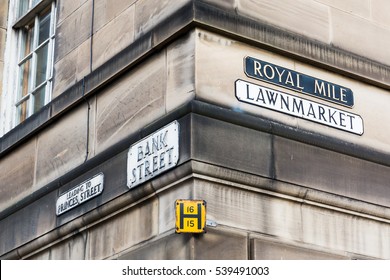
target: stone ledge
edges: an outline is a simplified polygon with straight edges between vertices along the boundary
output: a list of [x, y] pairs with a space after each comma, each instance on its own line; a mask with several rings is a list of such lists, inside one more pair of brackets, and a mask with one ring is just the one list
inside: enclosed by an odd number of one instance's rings
[[232, 124], [279, 136], [342, 154], [386, 166], [390, 166], [390, 154], [385, 154], [364, 146], [356, 145], [347, 142], [295, 128], [289, 126], [275, 121], [238, 112], [225, 108], [195, 100], [171, 112], [160, 119], [134, 134], [130, 135], [118, 143], [112, 146], [86, 162], [46, 185], [16, 204], [9, 208], [3, 209], [0, 215], [0, 219], [4, 218], [34, 201], [66, 184], [85, 173], [97, 167], [101, 164], [129, 148], [130, 144], [135, 142], [170, 122], [183, 117], [189, 113], [193, 113]]
[[[275, 183], [269, 179], [228, 169], [214, 165], [192, 160], [183, 164], [170, 173], [169, 178], [157, 178], [136, 190], [126, 192], [112, 200], [91, 211], [86, 212], [82, 215], [35, 238], [0, 256], [1, 259], [11, 259], [28, 258], [50, 247], [89, 229], [139, 205], [151, 199], [159, 198], [170, 190], [181, 186], [183, 182], [189, 182], [195, 191], [204, 182], [249, 193], [252, 195], [269, 197], [299, 205], [299, 207], [314, 207], [319, 209], [374, 222], [381, 224], [390, 224], [390, 215], [389, 208], [379, 206], [351, 199], [346, 204], [345, 198], [319, 191], [296, 185], [280, 182]], [[231, 226], [221, 223], [217, 220], [217, 228], [228, 228]], [[160, 235], [165, 236], [169, 231], [158, 233], [153, 240], [159, 239]], [[211, 195], [208, 192], [204, 193], [198, 191], [197, 195]], [[365, 210], [372, 213], [365, 214]], [[175, 231], [172, 225], [171, 232]]]

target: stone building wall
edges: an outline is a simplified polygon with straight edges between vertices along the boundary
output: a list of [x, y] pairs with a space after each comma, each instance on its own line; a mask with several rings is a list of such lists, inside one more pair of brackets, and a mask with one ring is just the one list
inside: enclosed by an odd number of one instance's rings
[[[117, 1], [116, 6], [106, 0], [59, 1], [57, 5], [57, 23], [54, 68], [53, 100], [39, 112], [0, 138], [0, 257], [30, 259], [290, 259], [331, 259], [390, 258], [390, 219], [389, 180], [390, 152], [387, 107], [389, 103], [390, 75], [390, 24], [387, 15], [390, 10], [389, 1], [373, 0], [350, 1], [310, 0], [291, 1], [241, 0], [167, 1], [141, 0]], [[238, 79], [334, 107], [358, 115], [363, 119], [364, 134], [358, 135], [242, 102], [236, 96], [235, 83]], [[174, 120], [180, 123], [180, 157], [177, 167], [131, 190], [126, 185], [127, 152], [130, 146]], [[249, 56], [353, 89], [355, 106], [348, 108], [248, 77], [244, 68], [244, 59]], [[207, 200], [207, 219], [212, 222], [205, 235], [175, 234], [174, 201], [178, 198]], [[104, 173], [104, 190], [101, 195], [61, 215], [56, 215], [56, 201], [60, 195], [100, 172]], [[7, 14], [7, 1], [2, 1], [0, 12]], [[5, 36], [5, 24], [1, 16], [0, 31]], [[0, 55], [0, 72], [4, 62]]]
[[[8, 9], [8, 0], [2, 0], [0, 3], [0, 77], [4, 76], [3, 75], [4, 65], [4, 56], [6, 39], [7, 29]], [[3, 90], [2, 89], [2, 81], [0, 84], [0, 97], [1, 95]], [[1, 108], [1, 104], [0, 102], [0, 106]]]

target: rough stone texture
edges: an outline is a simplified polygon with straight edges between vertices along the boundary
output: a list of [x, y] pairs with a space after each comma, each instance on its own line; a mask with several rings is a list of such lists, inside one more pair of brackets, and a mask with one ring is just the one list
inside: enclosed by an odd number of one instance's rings
[[389, 174], [390, 168], [384, 166], [323, 149], [317, 147], [311, 146], [279, 137], [275, 137], [274, 149], [276, 172], [276, 178], [280, 180], [340, 195], [389, 207], [390, 203], [389, 195], [390, 189], [388, 186]]
[[[7, 27], [8, 11], [8, 4], [9, 0], [0, 0], [0, 28], [5, 28]], [[3, 42], [0, 41], [2, 44]]]
[[69, 3], [67, 0], [60, 0], [58, 1], [57, 2], [57, 22], [58, 24], [65, 20], [67, 17], [71, 15], [89, 0], [73, 0], [70, 6]]
[[383, 223], [376, 221], [342, 213], [331, 210], [327, 210], [307, 205], [302, 206], [302, 226], [303, 230], [302, 241], [324, 247], [329, 250], [349, 252], [366, 256], [386, 259], [390, 259], [390, 238], [390, 228], [388, 223]]
[[370, 16], [370, 5], [372, 1], [373, 0], [345, 0], [341, 1], [335, 0], [315, 0], [313, 1], [319, 2], [343, 11], [360, 16], [360, 17], [369, 18]]
[[88, 247], [88, 233], [86, 232], [76, 234], [70, 238], [64, 241], [54, 245], [42, 251], [27, 258], [29, 260], [85, 260], [86, 251]]
[[50, 260], [50, 249], [48, 249], [44, 251], [34, 255], [28, 258], [28, 260]]
[[192, 133], [193, 138], [192, 142], [193, 158], [201, 161], [224, 166], [233, 169], [261, 175], [271, 177], [271, 160], [272, 156], [270, 135], [261, 132], [246, 128], [235, 126], [226, 122], [218, 121], [195, 115], [193, 121], [194, 125]]
[[214, 221], [219, 225], [222, 225], [255, 232], [260, 232], [293, 240], [299, 240], [302, 233], [302, 226], [300, 205], [291, 201], [239, 188], [235, 188], [231, 186], [212, 181], [196, 180], [195, 183], [200, 198], [206, 200], [207, 204], [207, 219]]
[[160, 117], [165, 113], [166, 68], [165, 57], [165, 52], [160, 52], [149, 59], [141, 66], [128, 73], [114, 84], [106, 88], [104, 92], [97, 96], [96, 136], [96, 152], [98, 153], [140, 129]]
[[195, 31], [193, 31], [184, 37], [172, 43], [167, 49], [167, 79], [166, 102], [166, 110], [169, 112], [179, 107], [189, 101], [195, 98]]
[[41, 199], [37, 200], [25, 207], [1, 220], [0, 221], [1, 225], [0, 236], [0, 256], [16, 248], [19, 248], [18, 254], [23, 255], [25, 250], [22, 245], [27, 245], [30, 241], [40, 237], [55, 227], [56, 223], [55, 214], [55, 203], [52, 203], [56, 200], [55, 192], [45, 196]]
[[[129, 45], [133, 42], [134, 34], [134, 12], [135, 8], [134, 5], [124, 11], [117, 17], [105, 25], [94, 34], [93, 41], [93, 68], [95, 69], [101, 65], [114, 55]], [[110, 6], [116, 6], [115, 4]]]
[[199, 199], [196, 197], [194, 197], [194, 184], [192, 180], [188, 180], [178, 185], [173, 188], [166, 191], [160, 194], [159, 195], [159, 221], [161, 221], [159, 224], [159, 234], [175, 230], [175, 221], [176, 217], [174, 209], [175, 205], [175, 201], [178, 199]]
[[5, 46], [6, 38], [7, 33], [5, 28], [1, 28], [0, 26], [0, 61], [4, 61]]
[[[390, 17], [388, 16], [390, 12], [390, 2], [386, 0], [371, 0], [371, 16], [373, 21], [381, 25], [386, 25], [388, 29], [389, 27], [390, 29]], [[387, 63], [388, 66], [390, 63]]]
[[[114, 4], [109, 0], [96, 0], [94, 5], [95, 9], [94, 16], [94, 33], [100, 29], [111, 21], [118, 16], [136, 2], [136, 0], [126, 0], [118, 1]], [[130, 24], [133, 24], [133, 17]], [[117, 28], [122, 30], [122, 28]]]
[[361, 18], [339, 10], [332, 8], [331, 11], [332, 33], [333, 35], [331, 39], [332, 44], [337, 47], [356, 53], [364, 57], [389, 65], [390, 63], [390, 54], [387, 50], [388, 43], [390, 42], [390, 30], [375, 24], [370, 24], [370, 21]]
[[[210, 181], [196, 180], [195, 184], [202, 195], [201, 198], [207, 200], [207, 218], [216, 222], [217, 226], [226, 226], [261, 233], [291, 242], [302, 242], [310, 246], [321, 248], [326, 252], [339, 252], [341, 256], [347, 253], [366, 258], [381, 258], [388, 259], [390, 255], [389, 225], [375, 220], [346, 212], [341, 209], [337, 211], [328, 208], [326, 204], [317, 203], [316, 206], [312, 206], [310, 200], [300, 202], [286, 196], [284, 198], [273, 192], [266, 194], [243, 188], [230, 187], [227, 181], [224, 185]], [[319, 256], [314, 254], [313, 259]]]
[[86, 232], [76, 234], [65, 241], [53, 246], [50, 250], [50, 260], [81, 260], [85, 259], [86, 253], [88, 246], [88, 233]]
[[312, 249], [285, 244], [275, 241], [275, 242], [258, 239], [252, 239], [251, 242], [251, 250], [252, 258], [256, 260], [327, 260], [348, 259], [347, 257], [343, 256], [315, 250]]
[[55, 244], [48, 248], [38, 253], [27, 258], [27, 259], [32, 260], [84, 260], [86, 256], [86, 252], [88, 249], [89, 240], [88, 239], [88, 232], [84, 231], [85, 232], [78, 233], [67, 239], [57, 244]]
[[125, 250], [136, 244], [149, 239], [156, 235], [158, 231], [158, 201], [155, 199], [150, 199], [145, 203], [139, 204], [135, 207], [118, 215], [112, 217], [104, 223], [99, 224], [90, 230], [89, 240], [90, 240], [89, 252], [87, 256], [88, 259], [101, 259], [108, 258]]
[[142, 0], [135, 3], [136, 7], [135, 14], [135, 38], [137, 38], [148, 31], [155, 26], [160, 22], [165, 19], [169, 18], [173, 11], [174, 11], [185, 5], [190, 0], [163, 0], [159, 1], [151, 0]]
[[[3, 77], [4, 64], [3, 61], [0, 60], [0, 77]], [[0, 84], [0, 98], [1, 100], [2, 94], [3, 85], [1, 82]]]
[[68, 88], [74, 84], [78, 81], [82, 80], [90, 71], [90, 49], [91, 39], [88, 39], [78, 46], [63, 58], [55, 63], [54, 68], [54, 85], [53, 89], [52, 98], [54, 98], [61, 94]]
[[[43, 186], [58, 177], [78, 166], [84, 161], [86, 154], [87, 117], [87, 106], [85, 105], [77, 108], [73, 113], [61, 119], [47, 129], [38, 137], [36, 171], [36, 179], [35, 181], [37, 186]], [[93, 139], [90, 139], [90, 143], [93, 143]]]
[[3, 79], [4, 59], [5, 52], [6, 38], [6, 33], [8, 14], [8, 0], [0, 0], [0, 79], [0, 103], [1, 105], [1, 101], [3, 93], [2, 94], [3, 88]]
[[88, 0], [72, 13], [65, 19], [57, 24], [55, 45], [55, 56], [54, 61], [57, 62], [63, 58], [89, 38], [91, 34], [92, 0]]
[[218, 230], [212, 228], [208, 228], [206, 233], [194, 236], [195, 241], [194, 244], [194, 259], [203, 260], [232, 260], [236, 259], [239, 260], [243, 260], [248, 259], [248, 237], [244, 234], [238, 234], [233, 232]]
[[236, 7], [236, 0], [197, 0], [197, 1], [206, 3], [220, 8], [226, 10], [234, 11], [234, 10]]
[[120, 255], [118, 258], [120, 260], [186, 260], [191, 259], [191, 255], [193, 240], [192, 236], [187, 234], [172, 234], [152, 242], [147, 243], [139, 248], [130, 251]]
[[19, 200], [33, 191], [35, 164], [36, 153], [35, 149], [36, 143], [36, 139], [34, 138], [26, 143], [13, 153], [11, 153], [0, 159], [0, 211], [12, 205]]
[[329, 22], [328, 7], [318, 2], [303, 0], [237, 0], [237, 10], [238, 14], [250, 17], [254, 19], [263, 21], [269, 24], [283, 28], [326, 43], [329, 43]]

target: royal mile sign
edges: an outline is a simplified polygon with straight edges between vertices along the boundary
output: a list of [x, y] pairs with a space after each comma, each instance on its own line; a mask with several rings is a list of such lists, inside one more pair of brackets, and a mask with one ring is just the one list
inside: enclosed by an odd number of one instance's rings
[[104, 174], [99, 172], [98, 174], [76, 186], [68, 191], [60, 195], [56, 203], [56, 215], [58, 216], [68, 211], [89, 200], [99, 195], [103, 192]]
[[176, 166], [179, 158], [179, 123], [175, 121], [139, 141], [131, 146], [128, 152], [127, 163], [127, 186], [131, 189]]
[[354, 99], [352, 90], [348, 88], [320, 79], [294, 71], [268, 62], [250, 57], [245, 57], [244, 62], [244, 69], [245, 73], [248, 77], [253, 78], [277, 85], [286, 88], [313, 96], [347, 107], [352, 108], [354, 104]]

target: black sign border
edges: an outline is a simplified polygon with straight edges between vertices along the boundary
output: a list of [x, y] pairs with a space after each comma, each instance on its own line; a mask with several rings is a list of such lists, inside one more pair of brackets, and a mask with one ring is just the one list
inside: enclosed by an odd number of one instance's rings
[[[259, 59], [248, 55], [243, 58], [243, 67], [245, 75], [249, 78], [250, 78], [267, 83], [281, 87], [290, 90], [310, 96], [341, 106], [352, 109], [355, 105], [355, 101], [354, 94], [353, 96], [352, 94], [353, 105], [348, 105], [337, 102], [330, 99], [324, 98], [314, 94], [310, 93], [311, 92], [300, 91], [290, 87], [284, 86], [280, 84], [264, 79], [260, 79], [247, 73], [246, 68], [246, 60], [247, 58], [251, 58], [256, 60], [260, 60], [261, 59]], [[318, 79], [317, 78], [310, 75], [305, 74], [282, 66], [276, 65], [290, 71], [294, 71], [296, 73], [306, 76], [308, 76], [314, 79]], [[319, 79], [326, 82], [331, 83], [331, 82], [318, 78]], [[343, 87], [349, 89], [353, 93], [352, 89], [348, 87]], [[337, 85], [341, 87], [340, 85], [333, 83], [331, 84], [333, 84]], [[269, 63], [268, 62], [263, 60], [261, 61]]]

